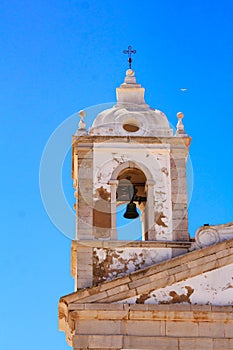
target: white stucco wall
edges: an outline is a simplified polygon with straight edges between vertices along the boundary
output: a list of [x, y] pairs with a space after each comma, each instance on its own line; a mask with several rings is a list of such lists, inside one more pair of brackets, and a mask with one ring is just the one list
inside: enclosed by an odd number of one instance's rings
[[[93, 194], [95, 195], [97, 189], [101, 187], [101, 186], [110, 192], [110, 185], [108, 184], [111, 178], [113, 172], [119, 165], [129, 161], [132, 161], [147, 168], [151, 174], [154, 182], [154, 213], [163, 213], [164, 217], [162, 220], [167, 227], [162, 226], [155, 223], [155, 232], [156, 230], [158, 240], [172, 240], [172, 223], [171, 219], [172, 215], [171, 196], [170, 163], [170, 150], [169, 145], [160, 144], [156, 145], [152, 144], [122, 143], [105, 143], [98, 143], [94, 144], [93, 159], [93, 175], [94, 179]], [[155, 221], [153, 217], [153, 222]]]
[[124, 247], [113, 249], [98, 248], [94, 248], [94, 270], [100, 270], [99, 276], [104, 268], [103, 280], [111, 280], [117, 277], [124, 276], [132, 272], [152, 265], [156, 263], [170, 259], [172, 256], [172, 248], [146, 248]]
[[[181, 303], [220, 305], [233, 305], [233, 264], [231, 264], [220, 268], [185, 280], [167, 287], [152, 291], [148, 294], [145, 303], [156, 304], [171, 304], [176, 302]], [[135, 303], [139, 296], [121, 301], [123, 303]]]

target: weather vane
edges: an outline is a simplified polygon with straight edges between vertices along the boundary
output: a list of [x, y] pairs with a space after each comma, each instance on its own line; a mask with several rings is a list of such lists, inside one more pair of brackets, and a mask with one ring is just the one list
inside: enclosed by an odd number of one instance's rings
[[132, 49], [132, 46], [128, 46], [128, 50], [123, 50], [124, 55], [125, 54], [128, 54], [128, 57], [129, 69], [131, 69], [132, 62], [132, 58], [131, 56], [132, 54], [136, 54], [136, 50]]

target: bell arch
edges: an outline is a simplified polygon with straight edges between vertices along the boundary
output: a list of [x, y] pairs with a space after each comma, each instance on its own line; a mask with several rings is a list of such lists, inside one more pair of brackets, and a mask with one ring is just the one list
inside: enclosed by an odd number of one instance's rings
[[112, 173], [110, 181], [118, 180], [117, 179], [120, 173], [121, 172], [125, 169], [128, 168], [133, 169], [135, 168], [141, 170], [145, 175], [147, 180], [151, 181], [153, 178], [152, 174], [148, 168], [143, 164], [138, 162], [132, 161], [127, 161], [117, 166]]
[[150, 240], [150, 238], [155, 236], [150, 234], [154, 229], [154, 212], [153, 208], [154, 200], [154, 181], [151, 173], [149, 169], [143, 164], [137, 162], [131, 161], [127, 161], [117, 166], [112, 173], [111, 178], [109, 182], [111, 195], [111, 239], [114, 240], [118, 239], [118, 236], [116, 222], [116, 216], [117, 206], [123, 203], [130, 202], [131, 198], [126, 195], [120, 198], [118, 197], [123, 185], [123, 188], [128, 180], [128, 187], [131, 183], [131, 188], [135, 196], [137, 207], [140, 209], [142, 222], [142, 240]]

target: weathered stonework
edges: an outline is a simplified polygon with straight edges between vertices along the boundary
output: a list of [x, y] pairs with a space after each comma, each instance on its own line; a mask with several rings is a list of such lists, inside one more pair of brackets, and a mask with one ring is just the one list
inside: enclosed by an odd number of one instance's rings
[[[177, 257], [173, 259], [138, 270], [123, 277], [118, 278], [91, 288], [85, 289], [61, 298], [59, 306], [59, 319], [60, 329], [66, 331], [67, 339], [70, 345], [77, 349], [175, 349], [179, 350], [196, 349], [219, 349], [224, 350], [233, 349], [233, 305], [232, 301], [233, 251], [233, 239]], [[149, 301], [146, 296], [157, 292], [157, 301], [152, 296]]]
[[[147, 138], [145, 144], [145, 138], [133, 136], [129, 139], [120, 136], [110, 137], [90, 136], [85, 136], [73, 138], [74, 157], [73, 164], [79, 168], [73, 170], [73, 174], [77, 174], [81, 176], [74, 179], [77, 186], [77, 199], [76, 208], [79, 221], [77, 228], [77, 239], [91, 239], [90, 232], [98, 239], [116, 239], [114, 223], [114, 217], [117, 205], [116, 199], [113, 198], [113, 189], [116, 190], [118, 173], [125, 169], [140, 169], [146, 176], [145, 188], [147, 195], [147, 202], [145, 207], [144, 226], [148, 240], [178, 240], [189, 241], [187, 211], [186, 160], [190, 138]], [[81, 148], [85, 149], [80, 158], [79, 152]], [[92, 207], [99, 215], [93, 214]], [[99, 222], [92, 218], [99, 217]], [[141, 152], [137, 151], [141, 147]]]
[[[98, 114], [90, 130], [86, 130], [83, 110], [79, 113], [81, 120], [72, 144], [73, 156], [72, 174], [74, 182], [76, 203], [75, 204], [77, 220], [76, 239], [72, 242], [71, 271], [75, 281], [75, 292], [61, 298], [59, 304], [59, 328], [66, 333], [67, 342], [76, 350], [87, 349], [143, 350], [147, 349], [200, 350], [222, 350], [233, 349], [233, 224], [214, 226], [205, 226], [198, 229], [194, 240], [190, 239], [188, 231], [188, 208], [186, 163], [191, 139], [185, 132], [182, 120], [184, 116], [180, 111], [177, 115], [178, 121], [175, 136], [164, 113], [149, 107], [144, 100], [144, 89], [138, 84], [132, 70], [128, 70], [124, 83], [117, 90], [117, 102], [115, 106]], [[142, 232], [140, 242], [127, 240], [127, 227], [124, 241], [119, 241], [116, 219], [116, 211], [118, 204], [135, 202], [141, 211]]]
[[[73, 310], [73, 318], [78, 316], [76, 331], [73, 342], [75, 349], [166, 349], [185, 350], [190, 349], [222, 349], [233, 349], [233, 344], [231, 334], [233, 324], [232, 309], [224, 308], [216, 310], [210, 307], [202, 312], [199, 307], [193, 306], [187, 308], [182, 305], [178, 307], [161, 305], [149, 305], [142, 310], [141, 305], [121, 305], [121, 308], [115, 308], [114, 305], [104, 304], [99, 305], [89, 308], [90, 305], [82, 304], [83, 309]], [[112, 321], [108, 321], [111, 314]], [[90, 322], [93, 328], [90, 330]], [[223, 320], [227, 317], [227, 322]], [[93, 319], [95, 314], [96, 320]]]
[[145, 267], [150, 266], [158, 262], [171, 258], [172, 254], [172, 248], [163, 248], [157, 249], [149, 248], [123, 247], [118, 249], [100, 248], [94, 248], [93, 257], [94, 280], [94, 284], [114, 279], [114, 278], [123, 276], [140, 269]]
[[196, 232], [195, 237], [195, 244], [193, 244], [193, 249], [195, 249], [205, 247], [214, 244], [233, 238], [233, 222], [231, 222], [227, 224], [217, 225], [208, 225], [200, 227]]
[[[143, 303], [162, 304], [188, 303], [196, 305], [233, 305], [233, 264], [231, 264], [221, 268], [206, 272], [192, 278], [188, 278], [184, 281], [162, 288], [152, 291], [143, 295]], [[133, 300], [132, 298], [124, 300], [125, 303], [134, 303], [139, 301], [142, 296], [138, 296]]]
[[98, 284], [102, 282], [111, 280], [118, 277], [124, 276], [132, 272], [159, 262], [167, 260], [174, 256], [178, 256], [184, 254], [191, 246], [191, 242], [172, 242], [126, 241], [81, 241], [83, 242], [73, 241], [71, 258], [72, 275], [77, 282], [76, 288], [83, 288]]
[[[170, 287], [179, 283], [185, 281], [184, 286], [189, 286], [186, 281], [197, 276], [205, 279], [205, 274], [214, 270], [220, 274], [222, 268], [229, 267], [226, 269], [231, 269], [231, 264], [233, 264], [233, 239], [218, 243], [218, 244], [175, 257], [175, 258], [158, 263], [131, 273], [127, 275], [98, 285], [98, 286], [82, 290], [67, 296], [67, 300], [73, 301], [73, 297], [77, 303], [92, 302], [123, 302], [127, 299], [139, 296], [142, 294], [153, 292], [166, 287]], [[226, 277], [223, 288], [227, 285], [228, 281], [232, 276]], [[226, 305], [230, 303], [231, 299], [229, 301]], [[216, 280], [211, 279], [216, 283]]]
[[[151, 108], [144, 102], [144, 89], [138, 84], [132, 70], [128, 70], [123, 84], [117, 90], [117, 102], [115, 106], [98, 114], [95, 119], [90, 130], [86, 131], [84, 121], [85, 111], [80, 112], [81, 121], [78, 130], [73, 138], [72, 146], [73, 150], [73, 168], [72, 172], [76, 190], [75, 195], [76, 199], [77, 225], [76, 231], [78, 240], [94, 239], [99, 240], [118, 240], [116, 222], [116, 209], [118, 204], [116, 193], [120, 178], [125, 174], [123, 179], [131, 178], [133, 170], [135, 179], [131, 184], [137, 186], [138, 193], [146, 198], [146, 202], [138, 205], [142, 212], [142, 239], [150, 241], [189, 241], [187, 211], [186, 164], [189, 146], [191, 139], [184, 131], [182, 120], [183, 114], [179, 113], [179, 123], [176, 135], [174, 135], [166, 116], [161, 112]], [[135, 175], [140, 171], [144, 177], [143, 182], [141, 177]]]
[[[151, 203], [153, 200], [154, 211], [154, 215], [160, 214], [164, 219], [157, 222], [153, 219], [153, 226], [148, 229], [156, 231], [156, 240], [172, 240], [172, 223], [170, 219], [172, 211], [170, 193], [170, 177], [165, 174], [164, 171], [170, 173], [169, 156], [169, 148], [167, 145], [163, 145], [163, 149], [161, 149], [160, 145], [152, 144], [143, 145], [142, 152], [138, 152], [139, 145], [137, 144], [137, 140], [134, 139], [133, 142], [127, 143], [102, 143], [94, 145], [94, 191], [96, 191], [103, 186], [106, 190], [106, 191], [111, 192], [109, 182], [116, 179], [111, 176], [118, 166], [132, 161], [139, 167], [149, 169], [151, 178], [147, 180], [154, 181], [154, 189], [152, 194]], [[148, 203], [150, 199], [148, 198]]]

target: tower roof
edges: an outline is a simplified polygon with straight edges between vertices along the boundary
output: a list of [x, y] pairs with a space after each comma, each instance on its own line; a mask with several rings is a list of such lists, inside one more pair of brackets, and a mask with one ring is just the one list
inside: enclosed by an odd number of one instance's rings
[[135, 74], [131, 68], [126, 71], [126, 76], [122, 85], [118, 88], [116, 90], [117, 103], [111, 108], [103, 111], [97, 115], [89, 132], [92, 135], [103, 135], [126, 136], [130, 135], [135, 136], [148, 136], [165, 137], [174, 135], [171, 128], [170, 128], [168, 120], [164, 113], [151, 107], [145, 103], [144, 96], [145, 89], [139, 84], [137, 84]]

